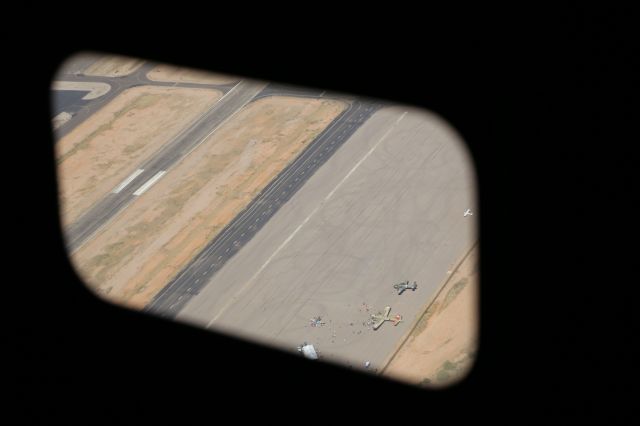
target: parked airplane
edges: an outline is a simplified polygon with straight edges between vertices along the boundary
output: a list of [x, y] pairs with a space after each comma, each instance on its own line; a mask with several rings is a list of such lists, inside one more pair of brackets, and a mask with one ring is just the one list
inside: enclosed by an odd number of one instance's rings
[[400, 283], [396, 284], [395, 283], [393, 287], [397, 290], [399, 295], [403, 293], [405, 290], [410, 289], [413, 291], [415, 291], [417, 287], [417, 285], [416, 281], [410, 284], [408, 280], [407, 281]]
[[388, 305], [385, 309], [384, 313], [380, 312], [371, 315], [371, 319], [374, 321], [372, 325], [374, 330], [376, 330], [386, 321], [392, 321], [395, 327], [402, 319], [401, 315], [397, 314], [392, 319], [389, 315], [391, 309]]
[[473, 215], [473, 214], [470, 209], [467, 209], [464, 213], [464, 217]]

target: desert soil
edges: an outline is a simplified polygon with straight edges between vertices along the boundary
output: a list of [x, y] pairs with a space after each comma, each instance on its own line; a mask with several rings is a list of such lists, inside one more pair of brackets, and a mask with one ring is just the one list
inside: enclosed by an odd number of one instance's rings
[[410, 335], [387, 366], [383, 374], [389, 377], [414, 384], [430, 387], [446, 386], [463, 378], [472, 366], [477, 346], [478, 319], [478, 249], [476, 244], [449, 279], [436, 298], [428, 307]]
[[101, 55], [99, 59], [84, 69], [83, 74], [88, 75], [92, 75], [104, 77], [120, 77], [124, 75], [128, 75], [136, 71], [145, 62], [141, 59], [131, 58], [124, 56]]
[[221, 92], [214, 90], [144, 86], [128, 89], [86, 120], [55, 144], [58, 168], [60, 196], [62, 207], [62, 221], [64, 226], [69, 225], [93, 204], [108, 193], [189, 123], [210, 108], [221, 96]]
[[324, 99], [309, 99], [286, 97], [269, 97], [252, 102], [220, 127], [217, 131], [171, 169], [153, 186], [137, 199], [106, 227], [74, 254], [73, 261], [78, 271], [93, 290], [111, 301], [138, 309], [143, 307], [230, 221], [347, 106], [344, 102]]
[[196, 70], [188, 68], [177, 67], [169, 65], [162, 64], [157, 66], [147, 73], [147, 78], [154, 81], [169, 82], [182, 82], [206, 84], [221, 85], [235, 82], [240, 80], [241, 78], [227, 75], [218, 74], [200, 70]]
[[84, 69], [83, 74], [93, 76], [116, 77], [128, 75], [136, 71], [144, 62], [143, 60], [134, 58], [108, 55], [101, 55], [96, 61]]

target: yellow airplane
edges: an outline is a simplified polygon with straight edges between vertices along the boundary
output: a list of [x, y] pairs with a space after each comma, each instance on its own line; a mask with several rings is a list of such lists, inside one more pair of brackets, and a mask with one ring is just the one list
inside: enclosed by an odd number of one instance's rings
[[398, 314], [393, 317], [394, 318], [389, 317], [390, 311], [391, 309], [388, 305], [385, 309], [384, 313], [380, 312], [371, 315], [373, 322], [372, 326], [374, 330], [377, 330], [384, 322], [388, 321], [392, 321], [395, 327], [402, 320], [402, 316]]

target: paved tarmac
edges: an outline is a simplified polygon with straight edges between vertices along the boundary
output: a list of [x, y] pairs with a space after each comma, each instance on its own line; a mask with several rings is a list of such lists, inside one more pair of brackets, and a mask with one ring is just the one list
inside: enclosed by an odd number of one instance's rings
[[[321, 358], [360, 367], [366, 361], [372, 362], [369, 371], [376, 371], [391, 354], [416, 318], [446, 280], [448, 273], [476, 241], [475, 183], [471, 161], [457, 135], [437, 117], [421, 111], [399, 107], [379, 109], [340, 147], [245, 245], [214, 274], [200, 277], [205, 283], [199, 294], [190, 294], [188, 302], [177, 314], [176, 319], [293, 351], [304, 341], [314, 344]], [[405, 321], [396, 326], [386, 322], [377, 332], [365, 324], [371, 314], [391, 305], [391, 314], [401, 313]], [[418, 283], [418, 290], [398, 295], [392, 284], [409, 279]], [[312, 328], [310, 318], [320, 316], [326, 324]], [[475, 216], [463, 217], [466, 208], [471, 208]]]
[[378, 109], [380, 105], [355, 101], [326, 128], [283, 170], [259, 193], [243, 211], [239, 214], [173, 279], [153, 299], [144, 310], [168, 317], [173, 317], [188, 301], [193, 295], [198, 293], [208, 278], [222, 268], [226, 262], [240, 250], [305, 183], [358, 128], [364, 122]]

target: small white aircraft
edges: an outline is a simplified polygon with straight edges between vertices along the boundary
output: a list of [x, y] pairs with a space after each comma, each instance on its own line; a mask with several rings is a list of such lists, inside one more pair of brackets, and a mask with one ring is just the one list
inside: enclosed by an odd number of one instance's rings
[[467, 209], [464, 213], [464, 217], [470, 216], [473, 215], [473, 214], [470, 209]]

